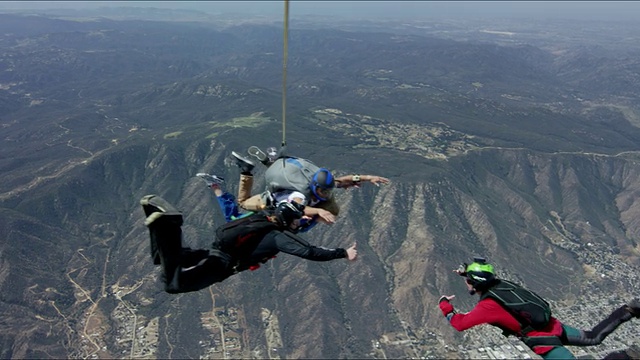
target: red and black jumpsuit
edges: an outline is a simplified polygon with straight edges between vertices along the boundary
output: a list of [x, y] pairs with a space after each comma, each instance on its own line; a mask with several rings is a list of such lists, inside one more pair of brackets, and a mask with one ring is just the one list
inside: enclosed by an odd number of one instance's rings
[[[534, 352], [546, 359], [555, 359], [559, 358], [568, 359], [575, 358], [571, 352], [562, 345], [583, 346], [598, 345], [621, 324], [631, 319], [633, 315], [623, 306], [615, 310], [605, 319], [599, 323], [591, 330], [580, 330], [562, 323], [552, 316], [549, 323], [544, 329], [531, 331], [526, 334], [526, 339], [521, 338]], [[475, 307], [468, 313], [457, 313], [452, 305], [445, 298], [440, 302], [439, 306], [443, 314], [457, 331], [463, 331], [477, 325], [486, 324], [496, 326], [508, 333], [517, 334], [521, 333], [521, 325], [515, 317], [496, 301], [491, 298], [486, 298], [479, 301]], [[536, 343], [555, 343], [552, 345], [530, 345]]]

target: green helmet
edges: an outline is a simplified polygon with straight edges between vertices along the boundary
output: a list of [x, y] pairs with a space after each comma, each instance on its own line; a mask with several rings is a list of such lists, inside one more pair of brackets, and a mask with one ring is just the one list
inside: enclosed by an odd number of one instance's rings
[[475, 288], [479, 290], [484, 288], [493, 284], [496, 279], [494, 269], [492, 265], [487, 263], [485, 259], [481, 258], [474, 258], [474, 262], [466, 266], [464, 274], [471, 285]]

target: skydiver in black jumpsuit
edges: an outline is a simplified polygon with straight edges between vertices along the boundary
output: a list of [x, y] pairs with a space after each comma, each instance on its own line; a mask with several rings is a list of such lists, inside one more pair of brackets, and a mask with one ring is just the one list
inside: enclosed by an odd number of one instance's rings
[[216, 231], [216, 237], [212, 244], [212, 250], [187, 248], [182, 246], [182, 214], [160, 196], [148, 195], [142, 198], [141, 203], [146, 216], [145, 224], [149, 228], [152, 257], [155, 265], [162, 265], [166, 293], [182, 293], [200, 290], [247, 269], [254, 270], [280, 252], [289, 254], [313, 261], [326, 261], [343, 258], [354, 261], [358, 255], [355, 245], [347, 249], [339, 248], [331, 249], [314, 246], [295, 234], [296, 221], [304, 215], [301, 205], [286, 202], [280, 203], [275, 210], [259, 212], [250, 216], [236, 220], [221, 226]]

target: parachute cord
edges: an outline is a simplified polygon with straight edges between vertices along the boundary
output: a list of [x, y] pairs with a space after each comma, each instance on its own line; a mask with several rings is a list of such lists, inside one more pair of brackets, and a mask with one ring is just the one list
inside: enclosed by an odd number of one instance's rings
[[285, 129], [286, 131], [286, 91], [287, 69], [288, 47], [288, 33], [289, 11], [289, 1], [285, 0], [284, 19], [284, 43], [283, 62], [283, 85], [282, 90], [283, 94], [282, 101], [282, 147], [286, 147]]

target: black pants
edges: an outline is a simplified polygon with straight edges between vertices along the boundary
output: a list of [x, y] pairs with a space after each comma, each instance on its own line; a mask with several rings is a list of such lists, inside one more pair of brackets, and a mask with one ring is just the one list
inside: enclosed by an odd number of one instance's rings
[[605, 319], [599, 323], [591, 330], [580, 330], [563, 324], [563, 333], [561, 339], [563, 344], [575, 346], [590, 346], [599, 344], [621, 324], [632, 319], [632, 315], [624, 305], [614, 311]]
[[[542, 358], [546, 360], [569, 359], [575, 359], [575, 357], [564, 345], [579, 346], [591, 346], [599, 344], [619, 326], [623, 323], [629, 321], [633, 316], [626, 308], [626, 306], [622, 306], [614, 311], [606, 318], [599, 323], [591, 330], [582, 330], [563, 324], [563, 334], [559, 337], [532, 337], [524, 340], [527, 345], [533, 349], [537, 346], [553, 346], [553, 349], [542, 355]], [[612, 353], [608, 359], [627, 359], [625, 358], [619, 358], [620, 354]]]
[[149, 227], [153, 262], [162, 265], [165, 291], [172, 294], [196, 291], [203, 289], [215, 283], [222, 281], [235, 273], [232, 268], [233, 260], [230, 256], [223, 252], [215, 250], [182, 248], [182, 232], [179, 224], [169, 217], [157, 219]]

